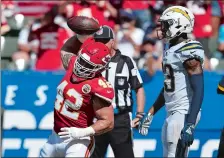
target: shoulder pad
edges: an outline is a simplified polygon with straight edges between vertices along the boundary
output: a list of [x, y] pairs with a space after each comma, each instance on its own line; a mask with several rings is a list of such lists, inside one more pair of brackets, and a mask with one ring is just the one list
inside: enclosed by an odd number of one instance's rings
[[180, 52], [189, 50], [198, 49], [203, 50], [203, 47], [201, 43], [197, 41], [188, 41], [185, 45], [177, 49], [176, 52]]
[[193, 59], [194, 58], [200, 60], [203, 65], [204, 59], [204, 51], [203, 47], [200, 42], [196, 41], [190, 41], [188, 42], [183, 46], [176, 50], [175, 53], [177, 53], [180, 58], [181, 61], [183, 62], [189, 59]]
[[111, 103], [114, 97], [114, 91], [112, 85], [102, 77], [98, 78], [95, 78], [92, 86], [92, 91], [94, 95], [106, 101]]

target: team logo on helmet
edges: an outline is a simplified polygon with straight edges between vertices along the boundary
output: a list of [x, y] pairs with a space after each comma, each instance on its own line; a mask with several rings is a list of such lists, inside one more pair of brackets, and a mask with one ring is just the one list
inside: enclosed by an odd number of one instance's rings
[[86, 94], [90, 93], [91, 89], [91, 86], [89, 84], [85, 84], [84, 86], [83, 84], [82, 91], [82, 92]]
[[118, 85], [123, 86], [125, 81], [123, 78], [119, 78], [121, 79], [118, 79]]
[[191, 19], [188, 13], [183, 10], [179, 8], [173, 8], [169, 9], [166, 13], [171, 12], [171, 11], [179, 13], [186, 17], [190, 22], [191, 20]]
[[93, 55], [99, 52], [99, 49], [95, 48], [97, 49], [93, 49], [90, 53]]

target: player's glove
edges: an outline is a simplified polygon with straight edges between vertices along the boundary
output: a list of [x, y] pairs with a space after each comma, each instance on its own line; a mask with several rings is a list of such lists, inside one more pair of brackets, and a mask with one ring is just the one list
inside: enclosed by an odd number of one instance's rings
[[194, 131], [195, 127], [193, 123], [187, 123], [184, 127], [181, 132], [181, 136], [180, 140], [181, 138], [181, 143], [182, 147], [187, 147], [188, 145], [188, 147], [193, 144], [194, 136]]
[[143, 135], [147, 135], [148, 134], [148, 130], [150, 126], [153, 119], [153, 115], [150, 113], [148, 113], [148, 114], [144, 116], [144, 117], [141, 121], [139, 125], [139, 133]]
[[91, 127], [84, 128], [68, 127], [61, 128], [61, 132], [58, 133], [59, 137], [64, 140], [65, 143], [72, 141], [70, 140], [78, 139], [84, 137], [90, 136], [95, 134], [95, 133], [94, 129], [90, 126]]

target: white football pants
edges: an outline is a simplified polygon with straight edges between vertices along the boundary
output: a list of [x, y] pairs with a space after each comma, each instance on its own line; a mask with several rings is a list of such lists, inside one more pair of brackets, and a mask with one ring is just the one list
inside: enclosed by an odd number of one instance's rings
[[[181, 131], [183, 129], [185, 120], [185, 114], [181, 114], [180, 112], [176, 111], [177, 112], [173, 112], [167, 115], [167, 117], [164, 122], [162, 130], [162, 135], [163, 153], [163, 157], [175, 157], [176, 149], [178, 141], [180, 137]], [[197, 117], [196, 126], [198, 122], [199, 122], [201, 114], [200, 111]], [[186, 156], [188, 155], [188, 151], [187, 150], [185, 154]]]
[[79, 139], [73, 140], [67, 143], [65, 143], [64, 144], [63, 139], [61, 139], [53, 130], [52, 133], [49, 137], [48, 140], [41, 150], [40, 153], [40, 157], [81, 157], [90, 157], [94, 150], [95, 145], [94, 138], [95, 137], [87, 137]]

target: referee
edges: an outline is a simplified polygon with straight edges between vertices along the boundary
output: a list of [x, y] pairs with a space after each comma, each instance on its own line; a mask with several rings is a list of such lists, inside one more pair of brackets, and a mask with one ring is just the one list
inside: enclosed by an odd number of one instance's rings
[[[220, 139], [219, 147], [218, 152], [218, 156], [216, 157], [220, 158], [223, 158], [224, 156], [224, 128], [223, 128]], [[220, 82], [219, 82], [217, 90], [217, 93], [220, 94], [224, 95], [224, 76]]]
[[105, 79], [111, 83], [115, 91], [115, 96], [113, 101], [114, 113], [114, 129], [111, 131], [102, 135], [95, 136], [95, 148], [94, 152], [91, 157], [94, 158], [104, 158], [109, 144], [111, 145], [113, 151], [116, 158], [134, 158], [133, 146], [132, 141], [132, 135], [131, 124], [133, 100], [132, 99], [132, 90], [135, 90], [137, 99], [137, 107], [136, 118], [132, 121], [133, 126], [132, 127], [136, 127], [141, 118], [143, 117], [144, 113], [145, 96], [144, 91], [142, 84], [142, 80], [136, 65], [134, 61], [129, 57], [124, 55], [117, 49], [115, 49], [115, 43], [114, 34], [111, 28], [107, 26], [103, 26], [100, 31], [94, 34], [95, 41], [105, 43], [111, 50], [111, 54], [112, 58], [109, 64], [109, 68], [102, 73]]

